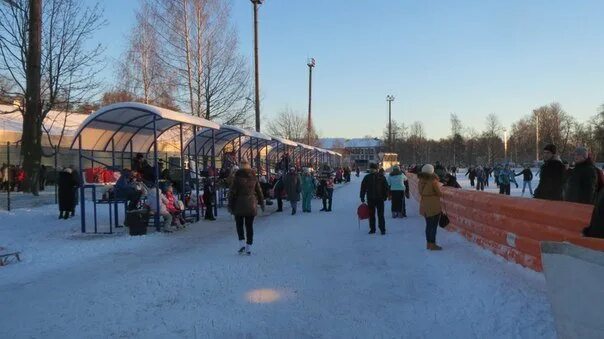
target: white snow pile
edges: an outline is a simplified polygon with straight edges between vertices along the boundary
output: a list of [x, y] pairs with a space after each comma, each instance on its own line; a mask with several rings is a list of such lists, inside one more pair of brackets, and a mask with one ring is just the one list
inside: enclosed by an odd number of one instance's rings
[[253, 253], [251, 257], [237, 255], [238, 244], [233, 220], [222, 210], [217, 223], [201, 222], [176, 233], [131, 237], [124, 233], [108, 236], [80, 235], [78, 218], [59, 220], [55, 205], [0, 214], [0, 246], [22, 251], [22, 262], [0, 268], [0, 338], [215, 338], [402, 338], [555, 338], [555, 331], [543, 275], [507, 262], [454, 234], [439, 229], [438, 241], [445, 249], [441, 252], [428, 252], [425, 248], [423, 219], [417, 216], [417, 203], [407, 200], [410, 217], [404, 220], [387, 218], [387, 235], [368, 235], [366, 222], [359, 228], [356, 217], [359, 181], [354, 182], [335, 191], [333, 213], [319, 212], [320, 200], [313, 201], [313, 213], [291, 216], [289, 211], [257, 218]]

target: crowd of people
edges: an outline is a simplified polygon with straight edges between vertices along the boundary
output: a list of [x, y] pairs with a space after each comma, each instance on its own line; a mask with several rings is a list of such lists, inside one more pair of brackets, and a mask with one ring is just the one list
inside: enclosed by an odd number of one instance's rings
[[[321, 212], [331, 212], [333, 207], [333, 194], [335, 184], [351, 181], [351, 168], [333, 168], [327, 164], [323, 164], [319, 169], [315, 170], [311, 165], [299, 167], [292, 166], [285, 155], [276, 166], [276, 174], [268, 179], [263, 176], [259, 177], [246, 160], [241, 162], [241, 167], [234, 166], [229, 179], [228, 206], [229, 211], [234, 214], [238, 238], [240, 242], [239, 253], [250, 255], [253, 242], [253, 226], [259, 205], [263, 211], [267, 204], [272, 203], [272, 199], [277, 199], [277, 212], [284, 212], [283, 200], [289, 201], [292, 217], [298, 213], [298, 204], [302, 200], [302, 213], [312, 213], [312, 200], [318, 198], [322, 200], [322, 207]], [[282, 170], [289, 166], [286, 173]]]
[[[25, 172], [20, 165], [9, 165], [4, 162], [0, 168], [0, 191], [12, 191], [19, 192], [23, 190], [23, 186], [25, 178]], [[43, 189], [43, 187], [40, 188]]]
[[[589, 226], [582, 231], [585, 236], [598, 237], [604, 238], [604, 172], [596, 166], [587, 149], [583, 147], [577, 147], [572, 153], [572, 158], [567, 161], [562, 160], [558, 153], [557, 147], [553, 144], [547, 144], [543, 150], [543, 163], [536, 174], [532, 172], [530, 165], [526, 165], [518, 172], [514, 171], [509, 164], [497, 164], [492, 167], [486, 166], [470, 166], [465, 174], [470, 182], [470, 186], [478, 191], [484, 191], [485, 187], [489, 187], [491, 177], [499, 190], [500, 194], [511, 195], [511, 186], [520, 187], [515, 177], [522, 177], [522, 195], [525, 195], [527, 189], [534, 198], [553, 201], [563, 201], [582, 204], [589, 204], [594, 206]], [[461, 188], [457, 180], [457, 167], [446, 167], [436, 162], [434, 168], [434, 177], [445, 186]], [[423, 165], [411, 165], [410, 172], [422, 174]], [[534, 191], [532, 184], [535, 175], [539, 176], [539, 181]]]

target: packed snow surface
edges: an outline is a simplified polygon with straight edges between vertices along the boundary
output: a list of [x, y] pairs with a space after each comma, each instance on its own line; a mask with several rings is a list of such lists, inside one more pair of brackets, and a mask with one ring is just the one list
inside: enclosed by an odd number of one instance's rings
[[385, 338], [554, 338], [555, 331], [543, 276], [495, 256], [456, 234], [439, 229], [438, 241], [445, 251], [432, 253], [425, 249], [424, 219], [418, 216], [418, 203], [407, 199], [409, 219], [387, 219], [387, 235], [367, 235], [367, 221], [359, 227], [356, 216], [360, 179], [354, 178], [353, 182], [335, 190], [333, 213], [319, 212], [320, 200], [313, 201], [313, 214], [274, 213], [257, 218], [253, 256], [237, 256], [238, 244], [233, 220], [221, 210], [218, 222], [200, 222], [174, 234], [151, 233], [145, 236], [131, 237], [123, 233], [115, 235], [83, 235], [79, 233], [79, 218], [59, 221], [55, 205], [0, 213], [0, 247], [22, 251], [23, 261], [0, 268], [0, 338]]

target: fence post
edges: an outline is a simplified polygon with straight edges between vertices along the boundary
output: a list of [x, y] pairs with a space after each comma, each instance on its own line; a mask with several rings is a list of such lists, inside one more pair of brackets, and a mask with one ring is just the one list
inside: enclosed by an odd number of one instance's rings
[[54, 186], [55, 204], [58, 204], [58, 189], [57, 185], [58, 179], [58, 173], [57, 169], [58, 165], [58, 149], [59, 151], [58, 145], [55, 145], [54, 164], [54, 171], [55, 173]]
[[7, 162], [8, 167], [7, 190], [7, 210], [9, 211], [11, 210], [11, 206], [10, 193], [11, 189], [10, 160], [10, 142], [7, 142]]

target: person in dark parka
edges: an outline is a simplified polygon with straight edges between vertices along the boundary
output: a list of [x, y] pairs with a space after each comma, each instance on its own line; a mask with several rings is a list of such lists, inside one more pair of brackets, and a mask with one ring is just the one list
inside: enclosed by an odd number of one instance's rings
[[[235, 217], [237, 232], [240, 243], [239, 253], [250, 255], [253, 242], [253, 226], [254, 220], [257, 214], [257, 207], [259, 203], [263, 212], [265, 208], [264, 198], [259, 182], [255, 173], [251, 168], [249, 162], [244, 160], [241, 164], [241, 168], [235, 172], [232, 184], [229, 190], [228, 205], [228, 209]], [[245, 234], [244, 231], [244, 223], [245, 225]]]
[[564, 193], [564, 200], [566, 201], [585, 204], [593, 204], [596, 200], [598, 189], [598, 170], [595, 166], [586, 149], [582, 147], [578, 147], [574, 153], [575, 166], [574, 169], [570, 170], [565, 186]]
[[557, 151], [556, 146], [552, 144], [548, 144], [544, 149], [543, 153], [544, 163], [541, 167], [540, 174], [540, 180], [535, 192], [534, 197], [538, 199], [553, 200], [562, 201], [562, 194], [566, 171], [565, 166], [557, 155]]
[[289, 172], [285, 177], [283, 181], [284, 188], [287, 195], [287, 200], [290, 202], [292, 209], [291, 215], [295, 215], [297, 212], [297, 204], [300, 199], [300, 195], [302, 191], [301, 184], [301, 180], [300, 176], [296, 173], [296, 169], [292, 167]]
[[370, 166], [370, 173], [364, 177], [361, 185], [360, 196], [360, 200], [364, 203], [366, 197], [370, 213], [369, 225], [370, 229], [369, 234], [374, 234], [376, 231], [376, 211], [378, 216], [378, 226], [383, 236], [386, 232], [385, 228], [384, 203], [387, 200], [389, 192], [388, 184], [386, 178], [378, 173], [378, 168], [377, 164], [373, 163]]
[[589, 226], [583, 229], [583, 235], [587, 237], [604, 238], [604, 190], [601, 190], [597, 197], [592, 214]]
[[77, 182], [72, 174], [72, 170], [70, 168], [66, 168], [59, 173], [58, 184], [58, 196], [59, 208], [60, 212], [59, 219], [68, 219], [70, 214], [74, 212], [75, 206], [75, 198], [74, 191], [78, 186]]

